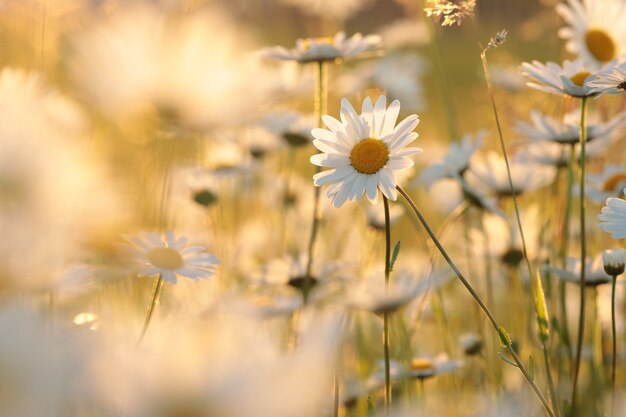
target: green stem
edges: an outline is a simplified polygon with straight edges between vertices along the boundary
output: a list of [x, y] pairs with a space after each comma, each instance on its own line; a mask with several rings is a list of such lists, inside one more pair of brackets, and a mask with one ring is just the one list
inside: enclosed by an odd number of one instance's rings
[[611, 316], [612, 338], [612, 352], [611, 375], [611, 399], [611, 415], [615, 417], [615, 397], [616, 375], [616, 361], [617, 351], [616, 328], [615, 303], [616, 290], [616, 286], [617, 276], [613, 274], [612, 279], [611, 304]]
[[517, 201], [517, 194], [512, 179], [511, 171], [501, 126], [492, 86], [486, 55], [486, 49], [483, 49], [480, 55], [483, 69], [492, 106], [492, 108], [495, 118], [500, 145], [506, 167], [507, 176], [514, 208], [517, 224], [519, 231], [522, 244], [522, 249], [525, 262], [529, 273], [529, 277], [533, 277], [532, 269], [528, 255], [526, 241], [521, 221], [520, 213]]
[[155, 279], [153, 287], [149, 304], [144, 321], [144, 323], [139, 337], [137, 343], [138, 347], [141, 344], [147, 331], [149, 325], [151, 321], [163, 284], [163, 279], [160, 273], [156, 279]]
[[580, 126], [580, 143], [581, 147], [580, 158], [580, 231], [581, 235], [580, 288], [580, 308], [577, 341], [577, 347], [575, 359], [571, 398], [572, 416], [576, 416], [576, 405], [578, 380], [582, 355], [582, 349], [584, 334], [586, 297], [585, 298], [586, 282], [586, 233], [585, 208], [586, 204], [585, 193], [585, 180], [586, 150], [586, 119], [587, 97], [583, 97], [581, 105]]
[[[321, 215], [321, 204], [320, 206], [321, 187], [314, 187], [314, 203], [311, 233], [309, 239], [307, 253], [307, 260], [305, 276], [307, 277], [304, 288], [304, 293], [307, 294], [310, 286], [310, 280], [314, 255], [315, 244], [317, 237]], [[327, 68], [325, 62], [320, 61], [315, 63], [316, 69], [316, 85], [314, 102], [314, 106], [317, 124], [317, 127], [322, 127], [322, 116], [326, 113], [327, 99]], [[316, 167], [316, 173], [321, 172], [321, 167]]]
[[443, 247], [430, 227], [420, 211], [407, 193], [398, 185], [396, 188], [409, 204], [422, 225], [448, 264], [487, 317], [498, 334], [503, 345], [511, 356], [534, 392], [550, 417], [556, 417], [548, 402], [536, 384], [521, 360], [513, 348], [510, 340], [504, 328], [499, 325], [492, 313], [482, 300], [468, 281], [456, 266]]
[[[572, 207], [572, 199], [574, 176], [574, 172], [573, 168], [575, 157], [575, 144], [570, 144], [570, 153], [568, 162], [568, 166], [565, 213], [562, 229], [562, 234], [561, 245], [559, 251], [559, 257], [563, 267], [565, 269], [568, 250], [570, 234], [569, 229]], [[567, 316], [566, 287], [565, 283], [562, 279], [559, 283], [559, 291], [562, 326], [561, 324], [562, 337], [567, 349], [570, 362], [571, 363], [573, 354], [572, 351], [571, 341], [567, 324]]]
[[[385, 370], [385, 411], [388, 416], [391, 401], [391, 389], [390, 366], [390, 359], [389, 320], [389, 313], [384, 311], [383, 318], [383, 341]], [[383, 199], [385, 222], [385, 288], [386, 290], [389, 284], [390, 268], [391, 244], [390, 221], [389, 203], [387, 197], [383, 195]]]
[[558, 398], [556, 395], [556, 391], [554, 382], [552, 377], [550, 361], [548, 347], [545, 341], [542, 341], [542, 348], [544, 356], [544, 361], [546, 370], [546, 374], [552, 405], [554, 409], [556, 415], [558, 416], [560, 415], [558, 403]]

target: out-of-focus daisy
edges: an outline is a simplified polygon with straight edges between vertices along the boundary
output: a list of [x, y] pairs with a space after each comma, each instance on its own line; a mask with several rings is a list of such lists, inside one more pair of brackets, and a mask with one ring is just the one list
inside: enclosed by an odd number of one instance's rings
[[608, 68], [599, 72], [593, 80], [589, 82], [589, 85], [592, 93], [597, 94], [596, 98], [605, 95], [623, 94], [626, 90], [626, 61], [620, 65]]
[[408, 48], [410, 47], [427, 45], [430, 41], [431, 36], [427, 25], [425, 21], [421, 19], [407, 18], [403, 18], [395, 21], [381, 28], [379, 32], [381, 36], [384, 45], [387, 50]]
[[618, 196], [626, 186], [626, 168], [621, 165], [608, 164], [604, 167], [603, 171], [597, 174], [590, 173], [587, 175], [588, 185], [585, 191], [588, 197], [592, 200], [599, 203], [603, 202], [608, 198]]
[[[580, 122], [580, 111], [574, 111], [567, 114], [562, 123], [549, 116], [543, 114], [536, 111], [531, 111], [531, 118], [532, 124], [524, 122], [518, 122], [515, 128], [516, 132], [531, 140], [542, 141], [551, 141], [563, 144], [575, 144], [579, 142]], [[618, 114], [606, 122], [590, 120], [586, 125], [587, 133], [587, 142], [609, 135], [615, 132], [616, 128], [623, 126], [626, 122], [626, 113], [623, 112]]]
[[314, 185], [319, 186], [330, 184], [327, 195], [332, 198], [334, 207], [339, 207], [348, 200], [355, 200], [365, 194], [373, 204], [377, 201], [379, 189], [389, 200], [396, 200], [397, 196], [394, 171], [412, 167], [414, 162], [408, 156], [422, 152], [421, 148], [404, 148], [419, 136], [413, 131], [419, 122], [418, 115], [411, 115], [395, 126], [400, 109], [400, 102], [396, 100], [386, 109], [386, 97], [380, 96], [374, 106], [369, 97], [364, 100], [361, 115], [358, 115], [350, 103], [344, 98], [341, 103], [341, 122], [327, 115], [322, 118], [329, 130], [318, 128], [312, 131], [315, 147], [324, 153], [311, 156], [311, 162], [315, 165], [334, 168], [314, 175]]
[[[610, 283], [612, 278], [604, 270], [602, 256], [600, 255], [593, 259], [589, 259], [586, 263], [585, 281], [587, 286], [593, 287], [603, 284]], [[566, 262], [566, 267], [564, 268], [549, 266], [545, 268], [546, 271], [554, 274], [564, 281], [579, 284], [581, 276], [581, 264], [580, 259], [568, 258]]]
[[373, 88], [383, 90], [390, 99], [397, 99], [401, 101], [404, 108], [413, 111], [422, 110], [425, 106], [425, 99], [421, 80], [428, 66], [427, 62], [419, 56], [414, 54], [408, 55], [401, 55], [395, 54], [385, 56], [378, 60], [364, 62], [349, 72], [341, 76], [337, 83], [340, 93], [344, 96], [358, 94], [365, 90]]
[[463, 366], [463, 362], [459, 360], [451, 360], [445, 353], [441, 353], [434, 358], [430, 357], [416, 357], [412, 358], [406, 371], [406, 375], [411, 378], [424, 379], [433, 377], [441, 374], [455, 371]]
[[381, 45], [380, 35], [371, 35], [363, 36], [359, 32], [346, 39], [345, 32], [339, 32], [333, 37], [297, 39], [295, 48], [289, 49], [279, 46], [264, 49], [260, 52], [260, 56], [270, 59], [293, 61], [301, 63], [320, 62], [351, 59], [355, 58], [364, 53], [377, 50]]
[[[523, 259], [523, 251], [521, 238], [517, 224], [512, 224], [502, 217], [491, 214], [487, 214], [483, 219], [483, 230], [472, 229], [470, 232], [470, 237], [473, 243], [473, 250], [480, 254], [486, 253], [490, 256], [495, 258], [504, 265], [516, 267]], [[521, 213], [521, 217], [529, 258], [534, 259], [540, 255], [539, 240], [542, 227], [539, 216], [539, 208], [534, 205], [527, 208]]]
[[331, 18], [342, 20], [349, 18], [364, 8], [371, 4], [371, 0], [281, 0], [283, 3], [295, 6], [306, 13], [322, 17], [326, 19]]
[[482, 349], [484, 345], [483, 339], [479, 335], [475, 333], [466, 333], [460, 336], [460, 343], [464, 353], [469, 356], [477, 355]]
[[[90, 100], [108, 115], [118, 121], [136, 120], [134, 116], [157, 117], [165, 123], [199, 129], [238, 125], [256, 115], [261, 101], [273, 88], [260, 74], [252, 62], [238, 51], [244, 42], [225, 14], [217, 10], [191, 14], [170, 14], [163, 8], [141, 2], [118, 8], [103, 21], [91, 26], [86, 32], [73, 38], [73, 58], [72, 67], [75, 78]], [[220, 38], [220, 43], [211, 41]]]
[[286, 256], [281, 258], [274, 259], [267, 263], [260, 272], [251, 276], [251, 280], [257, 283], [273, 285], [288, 285], [301, 292], [304, 298], [308, 298], [312, 290], [317, 290], [324, 284], [328, 284], [325, 289], [328, 291], [334, 291], [330, 286], [337, 286], [347, 279], [345, 272], [349, 266], [346, 262], [332, 261], [314, 265], [310, 275], [307, 277], [307, 265], [309, 258], [304, 253], [297, 257]]
[[549, 62], [545, 65], [535, 60], [531, 63], [524, 62], [520, 68], [523, 74], [527, 76], [533, 81], [526, 85], [539, 90], [560, 95], [564, 95], [581, 98], [593, 95], [589, 83], [593, 78], [592, 70], [584, 64], [582, 60], [579, 59], [574, 61], [565, 60], [562, 67], [554, 62]]
[[306, 145], [312, 142], [311, 130], [315, 127], [314, 115], [305, 115], [300, 113], [288, 111], [282, 112], [273, 112], [266, 115], [259, 124], [275, 135], [281, 138], [288, 145], [295, 148]]
[[[621, 239], [626, 238], [626, 200], [621, 198], [611, 197], [606, 200], [606, 205], [602, 208], [601, 213], [598, 217], [601, 222], [599, 226], [603, 231], [610, 233], [614, 239]], [[624, 189], [624, 193], [626, 194], [626, 189]]]
[[475, 158], [471, 161], [469, 174], [476, 178], [485, 186], [499, 196], [503, 197], [512, 195], [512, 191], [516, 195], [535, 190], [551, 183], [556, 174], [556, 168], [545, 166], [535, 166], [511, 160], [509, 162], [513, 187], [511, 191], [504, 158], [491, 150], [483, 157]]
[[[556, 142], [542, 141], [530, 141], [523, 146], [514, 157], [515, 161], [522, 163], [534, 165], [542, 165], [553, 166], [558, 168], [567, 167], [569, 160], [569, 150], [563, 145]], [[587, 145], [585, 154], [586, 160], [590, 161], [604, 156], [607, 148], [613, 139], [613, 135], [606, 135], [598, 138]], [[580, 159], [580, 148], [579, 144], [575, 144], [575, 158]]]
[[[381, 231], [385, 229], [385, 216], [384, 209], [382, 203], [378, 203], [375, 205], [369, 205], [365, 208], [367, 220], [368, 225], [375, 229]], [[394, 204], [389, 204], [389, 210], [390, 224], [394, 224], [401, 218], [404, 213], [404, 209], [400, 205]]]
[[157, 233], [142, 233], [135, 236], [127, 236], [125, 245], [137, 267], [138, 276], [153, 276], [159, 274], [165, 281], [175, 284], [180, 276], [196, 280], [202, 278], [210, 278], [216, 273], [219, 262], [214, 256], [208, 253], [204, 247], [194, 246], [187, 246], [188, 239], [184, 237], [177, 238], [172, 231], [168, 231], [164, 236]]
[[392, 313], [409, 303], [419, 295], [429, 290], [433, 284], [433, 279], [417, 276], [407, 271], [399, 271], [388, 285], [385, 284], [384, 279], [380, 274], [374, 274], [369, 277], [363, 282], [355, 283], [355, 289], [350, 292], [350, 298], [347, 303], [355, 308], [372, 312], [376, 314]]
[[423, 184], [428, 188], [436, 181], [443, 178], [449, 178], [456, 179], [460, 178], [469, 167], [470, 160], [476, 151], [482, 147], [483, 141], [487, 131], [481, 131], [474, 135], [468, 134], [464, 136], [460, 143], [452, 143], [448, 151], [440, 162], [435, 163], [426, 169], [422, 171], [419, 177], [419, 182]]
[[568, 0], [567, 4], [562, 3], [557, 5], [555, 9], [564, 19], [567, 26], [559, 30], [559, 36], [567, 40], [566, 49], [570, 52], [577, 54], [589, 65], [596, 68], [626, 53], [626, 27], [624, 23], [626, 19], [626, 8], [623, 0], [605, 0], [601, 1], [585, 0]]

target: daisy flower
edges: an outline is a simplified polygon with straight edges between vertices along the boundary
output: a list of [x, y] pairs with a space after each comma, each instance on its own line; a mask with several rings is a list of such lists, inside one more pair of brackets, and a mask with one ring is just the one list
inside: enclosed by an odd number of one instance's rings
[[605, 271], [608, 275], [615, 276], [621, 275], [624, 271], [625, 267], [625, 253], [623, 249], [611, 249], [603, 251], [602, 256], [603, 266]]
[[365, 52], [376, 50], [381, 46], [381, 40], [379, 35], [371, 35], [363, 36], [359, 32], [348, 38], [343, 31], [337, 33], [334, 37], [327, 37], [300, 39], [297, 40], [295, 48], [289, 49], [279, 46], [264, 49], [260, 51], [261, 56], [270, 59], [292, 61], [302, 63], [334, 61], [338, 59], [347, 59], [354, 58]]
[[[598, 217], [601, 222], [599, 226], [603, 231], [610, 233], [614, 239], [621, 239], [626, 238], [626, 203], [625, 199], [612, 197], [606, 200], [606, 206], [602, 208], [601, 213]], [[626, 194], [626, 189], [624, 189], [624, 193]]]
[[[594, 287], [603, 284], [611, 282], [611, 278], [604, 270], [604, 266], [601, 254], [594, 259], [587, 259], [585, 276], [586, 286]], [[547, 266], [545, 270], [556, 275], [565, 282], [579, 284], [581, 280], [581, 264], [580, 259], [568, 258], [566, 261], [566, 267], [562, 268]]]
[[589, 84], [592, 78], [592, 71], [581, 59], [573, 61], [564, 60], [563, 67], [551, 61], [546, 64], [535, 61], [531, 63], [524, 62], [521, 66], [520, 69], [523, 74], [529, 77], [533, 81], [527, 83], [528, 86], [545, 92], [581, 98], [592, 95]]
[[597, 93], [596, 98], [607, 94], [612, 95], [626, 93], [626, 62], [624, 62], [620, 65], [608, 68], [598, 73], [594, 80], [590, 81], [589, 84], [592, 93]]
[[559, 30], [559, 36], [567, 41], [566, 48], [569, 52], [579, 55], [588, 65], [598, 67], [626, 53], [626, 8], [624, 2], [620, 0], [604, 0], [600, 1], [588, 0], [568, 0], [567, 4], [560, 4], [556, 6], [556, 12], [562, 16], [568, 26]]
[[[579, 133], [580, 129], [579, 124], [580, 111], [577, 110], [567, 114], [562, 123], [551, 117], [536, 111], [531, 111], [531, 123], [523, 122], [518, 122], [515, 128], [516, 132], [533, 141], [546, 141], [555, 142], [561, 144], [575, 144], [579, 143]], [[622, 112], [617, 115], [610, 120], [605, 122], [599, 121], [587, 123], [587, 142], [597, 138], [611, 135], [617, 127], [624, 125], [626, 121], [626, 113]]]
[[419, 182], [424, 184], [428, 188], [437, 180], [445, 178], [459, 178], [468, 169], [471, 158], [477, 150], [481, 148], [486, 135], [486, 131], [481, 131], [474, 135], [466, 134], [459, 143], [452, 143], [447, 153], [441, 161], [434, 164], [422, 172], [419, 178]]
[[604, 167], [603, 171], [597, 174], [588, 174], [587, 178], [589, 186], [586, 189], [587, 196], [594, 201], [600, 203], [606, 200], [607, 198], [619, 195], [626, 185], [626, 169], [621, 165], [609, 164]]
[[417, 138], [418, 134], [413, 131], [419, 122], [418, 115], [411, 115], [395, 126], [400, 109], [400, 101], [394, 100], [386, 110], [386, 97], [380, 96], [374, 106], [369, 97], [364, 100], [361, 115], [358, 115], [348, 100], [342, 99], [340, 112], [341, 122], [327, 115], [322, 118], [329, 130], [319, 128], [311, 130], [315, 139], [312, 144], [323, 153], [311, 156], [310, 161], [315, 165], [334, 168], [317, 174], [313, 177], [315, 186], [331, 184], [326, 194], [332, 199], [334, 207], [339, 207], [348, 200], [355, 200], [365, 194], [370, 202], [375, 203], [378, 197], [378, 189], [388, 198], [395, 201], [397, 197], [395, 171], [411, 167], [414, 163], [408, 156], [422, 152], [421, 148], [404, 148]]
[[348, 305], [354, 308], [361, 310], [369, 311], [375, 314], [392, 313], [414, 300], [417, 296], [426, 292], [432, 287], [433, 282], [433, 278], [423, 278], [416, 276], [409, 272], [405, 271], [401, 271], [395, 277], [392, 283], [387, 286], [381, 276], [374, 274], [364, 281], [356, 284], [348, 301]]
[[[507, 173], [506, 164], [503, 157], [493, 151], [489, 151], [483, 158], [474, 158], [471, 162], [468, 174], [471, 174], [471, 178], [479, 180], [481, 183], [501, 197], [511, 196], [511, 190]], [[556, 170], [552, 167], [534, 165], [521, 162], [514, 159], [509, 162], [515, 196], [526, 192], [533, 191], [546, 185], [552, 182], [556, 174]]]
[[191, 279], [206, 278], [213, 276], [216, 272], [219, 261], [212, 255], [208, 253], [204, 247], [194, 246], [187, 246], [188, 239], [184, 237], [176, 238], [173, 232], [167, 231], [164, 236], [157, 233], [142, 233], [136, 236], [130, 236], [126, 237], [127, 242], [126, 246], [133, 258], [138, 269], [138, 276], [153, 276], [159, 274], [165, 281], [175, 284], [179, 277], [186, 277]]

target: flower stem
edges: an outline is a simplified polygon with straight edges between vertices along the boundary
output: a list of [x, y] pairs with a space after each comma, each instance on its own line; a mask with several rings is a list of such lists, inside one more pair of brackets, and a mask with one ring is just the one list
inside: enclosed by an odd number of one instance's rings
[[[312, 224], [310, 237], [308, 242], [306, 270], [305, 275], [307, 279], [305, 283], [305, 294], [308, 294], [308, 290], [310, 285], [310, 281], [312, 266], [314, 255], [315, 244], [317, 237], [321, 215], [320, 198], [320, 187], [314, 187], [314, 203]], [[316, 69], [316, 84], [314, 104], [317, 124], [317, 127], [322, 127], [322, 116], [326, 113], [327, 97], [327, 70], [325, 62], [320, 61], [315, 63]], [[320, 173], [321, 167], [316, 167], [316, 173]]]
[[585, 298], [586, 282], [586, 233], [585, 208], [586, 204], [585, 197], [585, 180], [586, 150], [586, 118], [587, 98], [583, 96], [581, 104], [580, 127], [580, 143], [581, 147], [580, 158], [580, 229], [581, 236], [580, 289], [580, 306], [576, 354], [574, 366], [571, 400], [572, 416], [576, 416], [576, 406], [578, 379], [582, 354], [582, 348], [584, 333], [586, 296]]
[[615, 306], [616, 284], [617, 280], [617, 276], [613, 274], [612, 279], [611, 304], [611, 315], [612, 337], [612, 352], [611, 375], [611, 399], [611, 415], [614, 416], [615, 414], [615, 402], [616, 370], [617, 342], [616, 337], [616, 325]]
[[[390, 368], [390, 359], [389, 320], [389, 312], [384, 312], [383, 317], [383, 341], [385, 370], [385, 413], [388, 415], [391, 402], [391, 391]], [[390, 221], [389, 203], [387, 197], [383, 195], [383, 199], [385, 222], [385, 290], [389, 284], [390, 268], [391, 244]]]
[[163, 284], [163, 279], [160, 273], [156, 279], [155, 279], [150, 300], [148, 308], [146, 314], [142, 330], [138, 339], [137, 343], [138, 347], [142, 342], [152, 318]]
[[555, 417], [554, 412], [550, 406], [544, 395], [543, 395], [514, 349], [505, 329], [499, 325], [492, 313], [482, 300], [468, 281], [456, 266], [443, 247], [430, 227], [420, 211], [407, 193], [400, 187], [400, 186], [396, 186], [397, 190], [406, 200], [436, 246], [448, 264], [487, 317], [498, 334], [503, 345], [511, 356], [526, 380], [535, 393], [550, 417]]
[[[571, 144], [567, 170], [568, 170], [566, 186], [566, 199], [565, 214], [562, 229], [561, 245], [559, 249], [559, 257], [565, 269], [570, 236], [569, 229], [572, 207], [572, 199], [574, 176], [574, 172], [573, 168], [575, 157], [575, 144]], [[573, 353], [572, 355], [571, 341], [567, 324], [567, 319], [566, 286], [562, 279], [559, 283], [559, 292], [562, 324], [561, 329], [563, 340], [566, 346], [570, 362], [571, 364]]]
[[523, 256], [528, 270], [529, 276], [533, 276], [532, 269], [528, 255], [526, 241], [521, 221], [520, 213], [517, 201], [517, 193], [514, 187], [511, 171], [499, 117], [496, 104], [488, 66], [488, 63], [486, 55], [487, 49], [483, 49], [480, 55], [483, 69], [491, 102], [497, 128], [500, 145], [506, 167], [507, 177], [509, 185], [516, 218], [517, 225], [519, 230], [522, 246]]

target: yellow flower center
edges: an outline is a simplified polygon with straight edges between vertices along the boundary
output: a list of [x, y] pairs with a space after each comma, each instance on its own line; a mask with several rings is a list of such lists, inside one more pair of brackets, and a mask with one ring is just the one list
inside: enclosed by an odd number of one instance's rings
[[354, 146], [350, 154], [350, 161], [355, 170], [360, 173], [369, 175], [374, 174], [384, 167], [389, 159], [389, 150], [386, 145], [382, 140], [373, 138], [368, 138], [361, 141]]
[[616, 45], [611, 36], [601, 29], [591, 29], [586, 32], [585, 37], [585, 43], [589, 51], [598, 61], [607, 62], [616, 57]]
[[626, 181], [626, 173], [617, 173], [608, 178], [604, 183], [602, 187], [602, 190], [606, 192], [613, 191], [617, 187], [620, 182], [625, 181]]
[[303, 40], [302, 46], [304, 50], [308, 50], [314, 45], [333, 45], [334, 43], [334, 38], [330, 37], [320, 37], [318, 38], [308, 38]]
[[584, 82], [589, 75], [591, 75], [591, 73], [587, 71], [583, 71], [577, 73], [570, 77], [570, 80], [576, 85], [580, 87], [584, 86]]
[[433, 363], [430, 359], [422, 358], [415, 358], [411, 360], [411, 362], [410, 366], [412, 370], [428, 370], [433, 368], [434, 367]]
[[183, 259], [181, 255], [177, 250], [170, 248], [162, 247], [151, 249], [148, 253], [148, 259], [152, 265], [156, 267], [168, 270], [176, 270], [184, 265]]

